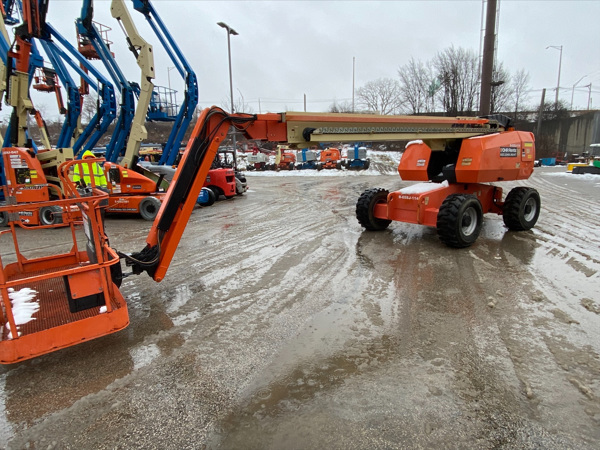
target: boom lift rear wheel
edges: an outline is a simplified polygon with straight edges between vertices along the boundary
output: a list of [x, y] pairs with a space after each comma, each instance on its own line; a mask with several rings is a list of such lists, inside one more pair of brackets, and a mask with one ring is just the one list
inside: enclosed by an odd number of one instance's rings
[[520, 187], [516, 187], [511, 190], [507, 196], [504, 205], [502, 214], [505, 225], [511, 230], [518, 231], [523, 231], [530, 230], [535, 224], [539, 216], [541, 204], [539, 193], [534, 188]]
[[62, 208], [58, 206], [47, 206], [41, 208], [39, 212], [39, 220], [42, 225], [50, 225], [59, 224], [63, 222], [62, 217]]
[[375, 206], [379, 203], [386, 203], [389, 191], [381, 188], [375, 188], [364, 191], [359, 198], [356, 205], [356, 217], [361, 226], [370, 231], [380, 231], [385, 229], [390, 225], [391, 220], [382, 219], [374, 217], [374, 212]]
[[0, 227], [4, 227], [8, 226], [9, 221], [8, 218], [8, 214], [5, 212], [0, 212]]
[[139, 211], [142, 218], [149, 221], [153, 221], [155, 218], [160, 208], [161, 204], [160, 200], [156, 199], [157, 198], [151, 196], [147, 196], [140, 202], [139, 207]]
[[451, 247], [458, 248], [468, 247], [474, 243], [479, 235], [481, 230], [483, 219], [483, 213], [481, 203], [474, 195], [450, 194], [443, 202], [439, 210], [437, 217], [437, 229], [440, 240], [445, 244]]

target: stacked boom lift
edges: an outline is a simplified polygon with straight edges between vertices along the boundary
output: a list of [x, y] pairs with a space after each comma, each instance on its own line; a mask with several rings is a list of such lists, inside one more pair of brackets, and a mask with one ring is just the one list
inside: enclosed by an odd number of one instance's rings
[[[164, 278], [201, 190], [230, 126], [250, 140], [270, 141], [305, 148], [327, 142], [413, 140], [407, 147], [399, 167], [402, 179], [422, 182], [396, 192], [388, 192], [382, 189], [369, 189], [359, 197], [356, 207], [357, 220], [368, 230], [383, 230], [394, 220], [437, 227], [441, 240], [451, 247], [463, 247], [473, 244], [479, 233], [484, 212], [502, 214], [509, 229], [528, 230], [536, 223], [540, 210], [540, 200], [536, 190], [524, 187], [516, 187], [503, 199], [502, 189], [488, 183], [526, 179], [532, 174], [535, 156], [533, 134], [513, 130], [504, 117], [466, 118], [301, 113], [261, 114], [229, 114], [216, 106], [204, 110], [199, 116], [169, 187], [165, 193], [144, 245], [140, 251], [127, 254], [111, 248], [104, 227], [102, 210], [110, 196], [92, 183], [84, 189], [78, 188], [69, 177], [75, 165], [82, 167], [100, 161], [69, 159], [56, 165], [56, 175], [64, 192], [60, 198], [34, 202], [36, 207], [59, 207], [68, 217], [75, 206], [81, 217], [67, 220], [73, 243], [65, 253], [29, 258], [21, 252], [18, 214], [32, 205], [24, 203], [0, 206], [0, 212], [9, 217], [9, 228], [0, 232], [0, 238], [12, 240], [14, 249], [13, 260], [5, 265], [0, 258], [0, 363], [15, 363], [121, 330], [128, 325], [127, 307], [119, 288], [123, 277], [121, 259], [136, 275], [145, 272], [158, 283]], [[21, 322], [19, 293], [34, 291], [39, 309], [33, 321]], [[16, 146], [2, 150], [5, 160], [17, 150], [29, 152], [25, 131], [18, 122], [17, 129], [22, 135]], [[21, 94], [26, 101], [28, 63], [18, 59], [14, 70], [24, 72], [25, 87], [21, 87]], [[23, 52], [35, 32], [16, 36]], [[85, 231], [83, 243], [78, 232]], [[29, 50], [20, 57], [29, 56]]]

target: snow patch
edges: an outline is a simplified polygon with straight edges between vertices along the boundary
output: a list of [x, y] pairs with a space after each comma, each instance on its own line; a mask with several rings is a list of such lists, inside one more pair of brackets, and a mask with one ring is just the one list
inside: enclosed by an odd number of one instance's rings
[[430, 183], [432, 182], [424, 183], [418, 183], [407, 187], [400, 190], [400, 193], [409, 195], [414, 194], [420, 194], [432, 191], [441, 188], [449, 186], [448, 180], [444, 180], [443, 182], [439, 183]]
[[557, 172], [555, 173], [544, 173], [544, 176], [560, 177], [564, 177], [573, 178], [589, 181], [600, 181], [600, 174], [593, 174], [589, 173], [583, 174], [574, 174], [567, 172]]
[[410, 145], [417, 144], [423, 144], [423, 141], [421, 140], [415, 140], [408, 142], [405, 147], [405, 149], [409, 147]]
[[13, 340], [13, 331], [19, 336], [18, 325], [22, 325], [36, 319], [32, 316], [39, 311], [40, 307], [39, 303], [35, 298], [38, 292], [32, 289], [26, 287], [16, 292], [13, 288], [8, 288], [8, 294], [11, 301], [13, 317], [18, 330], [12, 330], [8, 321], [5, 324], [8, 331], [8, 338]]
[[99, 310], [99, 313], [102, 314], [107, 312], [107, 307], [105, 306], [101, 306]]

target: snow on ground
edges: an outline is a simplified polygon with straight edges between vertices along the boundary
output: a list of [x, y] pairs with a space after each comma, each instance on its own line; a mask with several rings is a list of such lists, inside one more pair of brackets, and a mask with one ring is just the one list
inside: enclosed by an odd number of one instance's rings
[[595, 181], [600, 182], [600, 174], [589, 174], [591, 173], [583, 174], [573, 174], [569, 172], [557, 172], [549, 173], [551, 172], [543, 174], [546, 176], [561, 177], [573, 178], [574, 176], [578, 179], [589, 181]]

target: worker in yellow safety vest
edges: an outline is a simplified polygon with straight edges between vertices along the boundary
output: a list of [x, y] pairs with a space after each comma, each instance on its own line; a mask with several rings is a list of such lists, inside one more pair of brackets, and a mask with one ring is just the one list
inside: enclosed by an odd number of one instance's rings
[[[78, 185], [83, 187], [88, 186], [94, 186], [100, 188], [107, 188], [107, 181], [102, 168], [99, 164], [95, 163], [90, 164], [79, 164], [75, 165], [74, 169], [73, 182]], [[82, 159], [84, 160], [88, 158], [96, 158], [92, 151], [88, 150], [83, 153]], [[90, 174], [90, 165], [92, 170], [92, 175], [94, 179], [93, 185]], [[79, 174], [82, 166], [83, 175]]]

